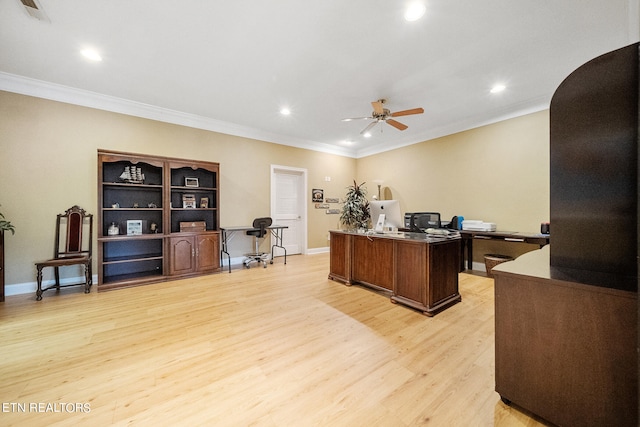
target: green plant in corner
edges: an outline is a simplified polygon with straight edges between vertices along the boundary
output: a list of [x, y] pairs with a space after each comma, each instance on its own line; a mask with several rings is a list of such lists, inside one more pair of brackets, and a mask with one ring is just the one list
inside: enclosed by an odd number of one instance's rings
[[14, 233], [15, 235], [15, 227], [8, 221], [4, 219], [4, 215], [0, 212], [0, 231], [11, 231], [13, 235]]
[[368, 228], [369, 218], [370, 218], [369, 203], [366, 197], [367, 191], [363, 181], [359, 186], [354, 179], [353, 185], [347, 187], [347, 192], [345, 197], [340, 220], [348, 229]]

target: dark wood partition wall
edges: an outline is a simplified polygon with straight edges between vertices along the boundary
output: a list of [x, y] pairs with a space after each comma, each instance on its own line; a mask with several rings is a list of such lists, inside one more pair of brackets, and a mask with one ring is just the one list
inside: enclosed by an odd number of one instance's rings
[[638, 230], [638, 135], [639, 43], [596, 58], [579, 68], [562, 83], [552, 99], [550, 115], [551, 143], [551, 243], [549, 247], [522, 256], [512, 263], [506, 263], [495, 268], [496, 390], [506, 402], [510, 401], [558, 425], [591, 426], [638, 426], [638, 420]]
[[[577, 278], [579, 282], [589, 282], [594, 276], [593, 272], [607, 275], [595, 275], [598, 285], [637, 291], [638, 152], [638, 43], [594, 59], [576, 70], [559, 86], [552, 99], [550, 110], [550, 184], [550, 214], [553, 242], [551, 249], [551, 265]], [[610, 275], [616, 276], [612, 283], [602, 283]]]

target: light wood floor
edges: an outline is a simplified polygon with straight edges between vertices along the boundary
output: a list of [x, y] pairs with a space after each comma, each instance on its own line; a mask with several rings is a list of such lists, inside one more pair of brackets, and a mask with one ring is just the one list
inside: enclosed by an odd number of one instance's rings
[[33, 295], [12, 296], [0, 305], [0, 425], [49, 426], [163, 425], [268, 426], [538, 426], [543, 424], [516, 409], [505, 406], [494, 391], [494, 332], [493, 279], [460, 274], [462, 302], [431, 318], [400, 305], [392, 304], [387, 297], [357, 286], [348, 287], [328, 279], [328, 254], [289, 257], [286, 267], [280, 258], [266, 269], [258, 267], [191, 279], [107, 292], [83, 294], [81, 288], [69, 288], [58, 294], [49, 290], [38, 303]]

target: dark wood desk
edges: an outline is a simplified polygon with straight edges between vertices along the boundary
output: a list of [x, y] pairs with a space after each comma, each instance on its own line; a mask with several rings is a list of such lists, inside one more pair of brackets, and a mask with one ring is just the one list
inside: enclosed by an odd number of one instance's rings
[[580, 283], [565, 278], [550, 266], [550, 246], [527, 253], [512, 262], [501, 264], [492, 270], [495, 280], [495, 388], [505, 403], [512, 402], [557, 425], [576, 426], [637, 426], [638, 367], [637, 362], [637, 293]]
[[465, 247], [466, 249], [467, 269], [472, 270], [473, 256], [473, 239], [490, 240], [500, 240], [510, 242], [517, 242], [533, 244], [537, 244], [541, 248], [550, 242], [550, 234], [503, 231], [481, 231], [461, 230], [460, 234], [462, 238], [461, 253], [461, 262], [460, 271], [464, 270]]
[[413, 233], [385, 234], [369, 234], [341, 231], [330, 231], [330, 268], [329, 279], [340, 281], [348, 285], [358, 283], [382, 291], [389, 292], [392, 303], [399, 303], [415, 308], [430, 316], [460, 301], [461, 297], [458, 290], [458, 271], [460, 251], [460, 238], [431, 237], [425, 234]]

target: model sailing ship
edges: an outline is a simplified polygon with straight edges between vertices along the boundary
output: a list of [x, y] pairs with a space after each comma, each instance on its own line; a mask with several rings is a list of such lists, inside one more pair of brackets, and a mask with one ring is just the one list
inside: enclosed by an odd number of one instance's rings
[[120, 180], [127, 183], [142, 184], [144, 183], [145, 175], [141, 172], [141, 168], [133, 166], [126, 166], [123, 172], [119, 178]]

